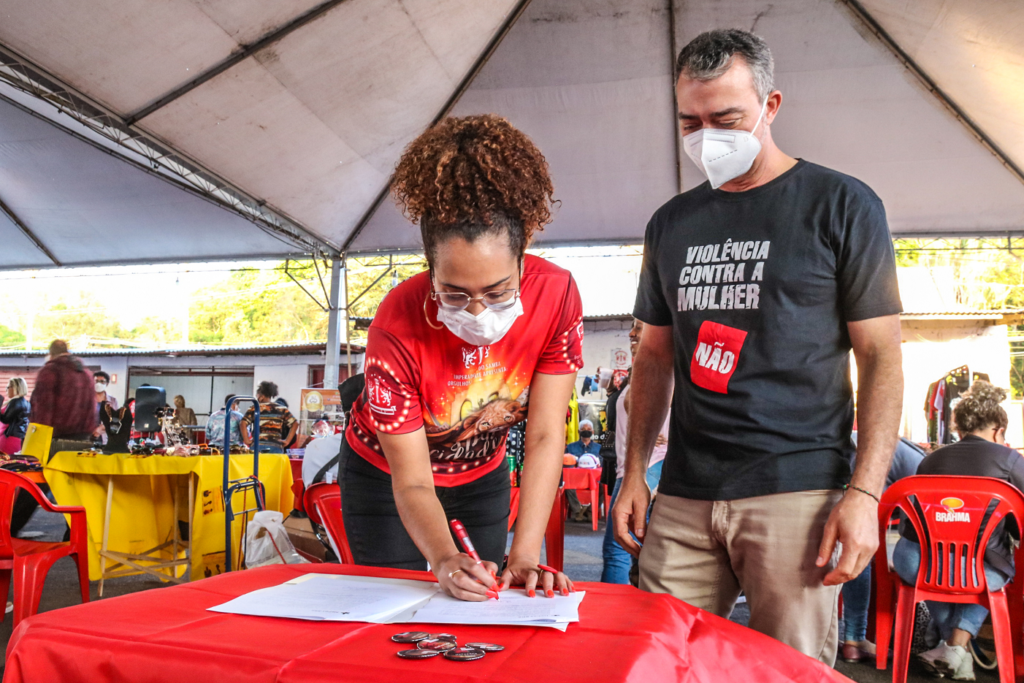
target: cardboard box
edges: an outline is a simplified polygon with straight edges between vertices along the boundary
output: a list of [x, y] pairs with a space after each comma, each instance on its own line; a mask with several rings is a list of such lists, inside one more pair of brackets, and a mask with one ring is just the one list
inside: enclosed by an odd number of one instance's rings
[[296, 549], [321, 561], [325, 559], [326, 553], [325, 548], [313, 532], [311, 521], [305, 517], [298, 517], [293, 514], [284, 520], [284, 525], [291, 540]]

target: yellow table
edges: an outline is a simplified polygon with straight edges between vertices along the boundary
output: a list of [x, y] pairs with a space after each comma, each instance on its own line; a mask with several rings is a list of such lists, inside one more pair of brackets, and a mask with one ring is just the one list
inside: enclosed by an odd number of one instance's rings
[[[103, 579], [145, 572], [174, 583], [211, 576], [224, 571], [224, 545], [223, 456], [140, 456], [83, 452], [58, 452], [44, 464], [44, 475], [59, 505], [82, 506], [86, 509], [89, 534], [89, 580]], [[266, 509], [289, 513], [293, 505], [291, 468], [286, 454], [260, 454], [259, 476], [266, 489]], [[230, 461], [232, 481], [252, 474], [253, 455], [232, 455]], [[254, 506], [251, 492], [245, 501], [242, 494], [233, 495], [232, 506], [235, 511]], [[237, 515], [234, 524], [234, 556], [236, 564], [243, 519]], [[188, 526], [188, 542], [178, 537], [179, 519]], [[180, 567], [191, 566], [191, 572], [181, 572]]]

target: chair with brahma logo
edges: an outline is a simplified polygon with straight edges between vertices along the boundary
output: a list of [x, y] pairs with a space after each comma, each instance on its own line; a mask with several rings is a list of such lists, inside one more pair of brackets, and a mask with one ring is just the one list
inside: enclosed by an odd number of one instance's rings
[[[875, 558], [875, 573], [877, 588], [876, 627], [877, 669], [885, 669], [895, 610], [894, 683], [905, 683], [914, 628], [915, 606], [923, 600], [980, 604], [990, 611], [1001, 683], [1024, 679], [1024, 560], [1024, 550], [1018, 545], [1014, 558], [1017, 576], [1002, 589], [990, 591], [985, 577], [984, 554], [990, 538], [1000, 521], [1013, 516], [1019, 528], [1024, 525], [1024, 493], [1005, 481], [986, 477], [921, 475], [904, 478], [885, 490], [878, 511], [880, 542]], [[890, 568], [886, 547], [886, 532], [897, 509], [904, 514], [917, 533], [922, 555], [916, 585], [908, 585]]]

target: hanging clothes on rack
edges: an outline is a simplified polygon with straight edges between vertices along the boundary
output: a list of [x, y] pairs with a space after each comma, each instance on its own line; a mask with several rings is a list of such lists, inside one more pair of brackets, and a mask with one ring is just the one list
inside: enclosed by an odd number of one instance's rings
[[989, 381], [989, 377], [986, 373], [972, 372], [966, 364], [950, 371], [941, 379], [929, 385], [924, 408], [927, 421], [929, 442], [936, 445], [948, 445], [958, 439], [953, 421], [953, 410], [961, 395], [966, 392], [975, 381]]

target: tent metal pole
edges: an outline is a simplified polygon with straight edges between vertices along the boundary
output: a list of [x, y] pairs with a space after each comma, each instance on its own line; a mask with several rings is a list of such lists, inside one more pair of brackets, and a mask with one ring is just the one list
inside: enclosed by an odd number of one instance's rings
[[57, 266], [62, 266], [62, 264], [42, 242], [18, 217], [1, 199], [0, 202], [0, 211], [43, 253]]
[[329, 305], [327, 338], [323, 385], [325, 389], [336, 389], [338, 384], [340, 365], [340, 313], [339, 302], [341, 286], [341, 273], [343, 266], [342, 260], [338, 258], [331, 258], [331, 279]]
[[917, 63], [890, 35], [866, 8], [857, 0], [840, 0], [865, 26], [921, 83], [925, 89], [938, 99], [962, 125], [1012, 173], [1020, 182], [1024, 183], [1024, 172], [995, 142]]
[[[446, 117], [452, 110], [470, 86], [511, 29], [517, 22], [529, 5], [531, 0], [518, 0], [516, 4], [478, 58], [427, 128], [434, 126]], [[390, 193], [392, 177], [387, 182], [346, 240], [342, 243], [341, 252], [346, 253]]]
[[341, 256], [344, 271], [345, 323], [345, 336], [346, 348], [347, 370], [347, 377], [352, 377], [352, 364], [350, 338], [350, 313], [349, 290], [348, 280], [347, 253]]

